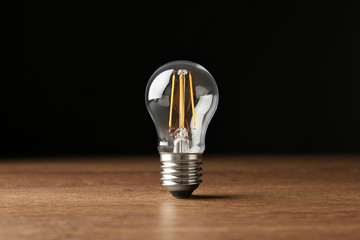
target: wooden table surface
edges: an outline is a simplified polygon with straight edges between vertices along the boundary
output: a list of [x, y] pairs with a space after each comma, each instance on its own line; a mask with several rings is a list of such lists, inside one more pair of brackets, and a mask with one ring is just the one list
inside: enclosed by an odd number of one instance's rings
[[203, 173], [203, 182], [191, 199], [175, 199], [160, 184], [160, 165], [158, 155], [150, 157], [86, 158], [26, 159], [26, 161], [12, 160], [3, 160], [0, 164], [0, 239], [171, 239], [337, 239], [360, 239], [360, 156], [204, 156]]

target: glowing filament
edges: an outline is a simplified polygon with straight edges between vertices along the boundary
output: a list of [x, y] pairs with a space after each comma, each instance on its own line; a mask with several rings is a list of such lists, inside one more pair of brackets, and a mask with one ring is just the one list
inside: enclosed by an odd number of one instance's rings
[[171, 125], [172, 121], [172, 117], [173, 103], [174, 94], [175, 78], [175, 72], [173, 73], [172, 82], [172, 88], [171, 97], [170, 112], [169, 123], [169, 127], [171, 127], [172, 123]]
[[[179, 82], [178, 80], [179, 88], [179, 129], [180, 127], [184, 128], [185, 126], [185, 98], [186, 76], [184, 75], [188, 72], [184, 73], [179, 73]], [[174, 106], [174, 98], [175, 84], [176, 76], [175, 71], [173, 72], [172, 81], [171, 95], [170, 104], [169, 129], [172, 125], [172, 118]], [[192, 77], [191, 73], [189, 71], [189, 83], [188, 85], [190, 89], [189, 89], [191, 101], [193, 120], [194, 127], [196, 127], [195, 113], [194, 102], [193, 90]]]
[[180, 88], [180, 113], [181, 127], [184, 127], [185, 126], [184, 121], [185, 114], [184, 114], [185, 112], [184, 107], [185, 109], [184, 98], [184, 77], [181, 73], [179, 82]]

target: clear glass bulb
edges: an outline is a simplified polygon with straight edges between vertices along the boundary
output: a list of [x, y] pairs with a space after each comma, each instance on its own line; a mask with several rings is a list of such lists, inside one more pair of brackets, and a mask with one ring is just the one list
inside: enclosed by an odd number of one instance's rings
[[162, 184], [168, 188], [175, 197], [188, 197], [198, 186], [201, 181], [200, 166], [203, 153], [205, 149], [205, 136], [208, 125], [217, 108], [219, 98], [218, 89], [215, 80], [205, 68], [198, 64], [188, 61], [174, 61], [166, 64], [157, 69], [151, 77], [146, 87], [145, 100], [147, 108], [156, 126], [158, 138], [158, 149], [161, 157], [162, 167]]

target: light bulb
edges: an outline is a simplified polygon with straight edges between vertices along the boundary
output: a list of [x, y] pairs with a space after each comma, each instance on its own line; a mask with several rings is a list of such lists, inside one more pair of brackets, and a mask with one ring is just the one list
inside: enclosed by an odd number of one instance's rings
[[201, 182], [201, 172], [202, 155], [205, 149], [205, 136], [208, 125], [217, 108], [219, 97], [218, 89], [215, 80], [205, 68], [198, 64], [188, 61], [173, 61], [162, 66], [155, 71], [149, 80], [146, 88], [145, 99], [146, 105], [156, 127], [158, 138], [158, 150], [160, 154], [161, 168], [161, 177], [162, 185], [166, 187], [175, 198], [188, 198]]

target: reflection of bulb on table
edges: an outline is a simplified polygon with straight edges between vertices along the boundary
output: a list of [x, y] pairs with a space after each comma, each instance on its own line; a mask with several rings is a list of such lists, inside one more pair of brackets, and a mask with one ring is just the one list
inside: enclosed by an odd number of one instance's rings
[[217, 86], [214, 79], [208, 71], [198, 64], [187, 61], [173, 61], [162, 66], [154, 72], [147, 84], [145, 98], [147, 108], [156, 126], [158, 137], [158, 148], [162, 165], [161, 179], [163, 184], [172, 194], [175, 198], [189, 197], [194, 190], [198, 187], [201, 182], [201, 164], [202, 154], [205, 148], [205, 137], [207, 128], [210, 121], [217, 108], [219, 95]]

